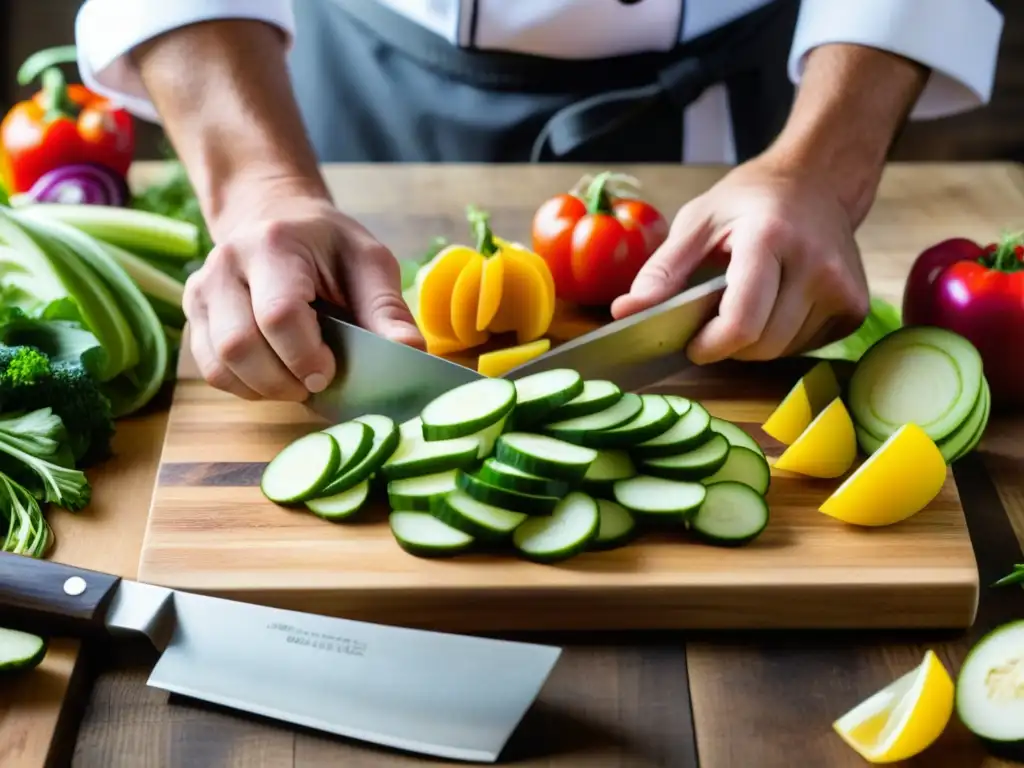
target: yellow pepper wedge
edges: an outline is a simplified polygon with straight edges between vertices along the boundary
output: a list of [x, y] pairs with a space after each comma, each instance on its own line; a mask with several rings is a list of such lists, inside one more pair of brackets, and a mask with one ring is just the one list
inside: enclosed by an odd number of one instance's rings
[[481, 292], [482, 278], [485, 266], [485, 259], [480, 253], [475, 253], [466, 263], [456, 279], [451, 298], [451, 324], [456, 338], [468, 349], [488, 341], [490, 333], [485, 330], [478, 330], [476, 323]]
[[856, 458], [857, 444], [853, 422], [841, 398], [836, 397], [807, 427], [800, 435], [782, 454], [774, 464], [777, 469], [793, 472], [816, 478], [836, 478], [846, 473], [853, 465]]
[[452, 300], [455, 284], [464, 268], [477, 255], [471, 248], [456, 245], [448, 247], [438, 254], [419, 286], [416, 303], [417, 309], [417, 321], [423, 334], [439, 339], [458, 339], [451, 321]]
[[530, 360], [547, 352], [550, 348], [550, 339], [543, 338], [522, 345], [493, 351], [481, 354], [478, 359], [478, 372], [489, 377], [499, 377]]
[[762, 426], [764, 432], [786, 446], [796, 441], [823, 409], [840, 396], [840, 388], [831, 366], [827, 361], [820, 361], [800, 379]]

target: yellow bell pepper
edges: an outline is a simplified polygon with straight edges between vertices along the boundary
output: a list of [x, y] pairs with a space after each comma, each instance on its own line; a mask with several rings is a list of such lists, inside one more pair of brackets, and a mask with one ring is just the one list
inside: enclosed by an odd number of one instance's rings
[[543, 338], [521, 345], [492, 351], [479, 355], [477, 368], [480, 373], [489, 377], [498, 377], [538, 356], [550, 350], [550, 339]]
[[490, 228], [488, 214], [470, 205], [466, 213], [476, 237], [476, 249], [461, 245], [449, 245], [418, 273], [410, 302], [420, 329], [427, 341], [428, 352], [443, 354], [466, 350], [487, 342], [494, 333], [514, 332], [520, 346], [541, 339], [550, 327], [555, 307], [554, 279], [544, 260], [520, 244], [497, 239]]

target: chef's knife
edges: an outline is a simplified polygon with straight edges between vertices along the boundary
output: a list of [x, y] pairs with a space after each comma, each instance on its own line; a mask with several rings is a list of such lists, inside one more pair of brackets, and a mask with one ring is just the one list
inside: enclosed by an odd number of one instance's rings
[[100, 634], [141, 633], [162, 653], [147, 682], [154, 687], [288, 722], [386, 746], [457, 760], [494, 762], [559, 658], [561, 648], [372, 624], [247, 604], [134, 582], [119, 577], [19, 555], [0, 553], [0, 626], [38, 633], [82, 637]]

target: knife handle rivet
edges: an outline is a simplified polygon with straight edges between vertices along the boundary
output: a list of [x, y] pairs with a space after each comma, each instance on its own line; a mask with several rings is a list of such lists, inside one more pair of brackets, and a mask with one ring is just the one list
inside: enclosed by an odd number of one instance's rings
[[64, 591], [67, 595], [74, 596], [81, 595], [86, 589], [87, 585], [85, 580], [79, 576], [74, 576], [67, 579], [63, 586]]

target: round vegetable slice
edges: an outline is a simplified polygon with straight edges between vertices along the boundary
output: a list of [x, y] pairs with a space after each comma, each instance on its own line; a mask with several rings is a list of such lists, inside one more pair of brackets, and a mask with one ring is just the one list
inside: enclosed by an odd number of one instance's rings
[[586, 416], [548, 423], [543, 429], [544, 432], [565, 441], [583, 445], [592, 432], [610, 429], [626, 423], [636, 417], [642, 411], [643, 401], [639, 395], [632, 393], [624, 393], [613, 405], [599, 412]]
[[612, 487], [616, 481], [630, 478], [637, 475], [637, 470], [629, 454], [622, 450], [604, 450], [598, 452], [597, 457], [587, 470], [582, 482], [583, 490], [595, 496], [608, 499], [612, 494]]
[[524, 432], [509, 432], [500, 436], [496, 442], [495, 454], [498, 461], [529, 473], [551, 478], [575, 481], [582, 479], [590, 466], [597, 458], [597, 451], [591, 448], [580, 446], [551, 437]]
[[599, 528], [599, 513], [596, 499], [575, 490], [563, 498], [548, 517], [530, 517], [513, 532], [512, 539], [514, 547], [523, 557], [538, 562], [550, 563], [567, 559], [586, 550], [597, 535]]
[[392, 512], [389, 516], [389, 523], [392, 534], [401, 548], [411, 554], [422, 557], [438, 557], [455, 555], [471, 548], [475, 540], [469, 535], [450, 526], [428, 513], [414, 511], [400, 510]]
[[282, 504], [301, 502], [313, 497], [325, 488], [337, 470], [341, 456], [339, 446], [332, 436], [323, 432], [314, 432], [298, 438], [283, 449], [267, 464], [261, 479], [261, 491], [271, 501]]
[[651, 459], [642, 462], [641, 471], [652, 476], [676, 480], [699, 480], [713, 474], [723, 466], [727, 458], [730, 448], [728, 441], [721, 434], [714, 434], [711, 438], [692, 450], [681, 454]]
[[681, 418], [664, 397], [654, 394], [639, 395], [642, 404], [641, 411], [631, 420], [620, 426], [588, 433], [583, 439], [587, 446], [599, 448], [626, 448], [661, 434]]
[[581, 393], [565, 404], [556, 409], [550, 416], [551, 421], [561, 421], [589, 415], [602, 411], [611, 406], [622, 397], [622, 391], [617, 385], [607, 380], [596, 379], [584, 381]]
[[732, 445], [729, 450], [725, 463], [714, 473], [700, 480], [701, 484], [708, 485], [725, 481], [737, 481], [748, 485], [762, 495], [767, 495], [771, 479], [770, 468], [765, 458], [759, 454], [749, 449]]
[[439, 498], [435, 499], [430, 512], [441, 521], [478, 539], [493, 541], [505, 538], [529, 517], [526, 513], [509, 510], [479, 501], [459, 488]]
[[509, 414], [515, 405], [516, 389], [513, 382], [503, 379], [480, 379], [459, 386], [437, 397], [425, 407], [420, 415], [425, 440], [443, 440], [469, 436], [490, 426]]
[[451, 470], [433, 474], [390, 481], [387, 486], [388, 499], [392, 509], [401, 510], [430, 511], [433, 503], [438, 499], [457, 488], [456, 479], [458, 470]]
[[546, 515], [550, 513], [559, 501], [558, 497], [520, 493], [489, 484], [474, 475], [459, 470], [456, 476], [457, 487], [471, 497], [483, 503], [511, 510], [533, 515]]
[[478, 471], [479, 478], [490, 485], [521, 493], [545, 496], [553, 496], [560, 497], [569, 491], [569, 485], [567, 481], [547, 478], [523, 471], [512, 466], [502, 463], [494, 458], [487, 458]]
[[706, 494], [705, 486], [697, 483], [670, 480], [644, 475], [639, 475], [633, 478], [616, 482], [613, 488], [615, 501], [639, 517], [648, 520], [661, 520], [674, 523], [683, 523], [702, 503]]
[[330, 520], [336, 521], [350, 518], [362, 509], [369, 497], [369, 481], [365, 480], [350, 488], [334, 495], [311, 499], [305, 502], [307, 509], [319, 517]]
[[381, 467], [380, 472], [385, 479], [392, 480], [427, 475], [454, 469], [468, 468], [476, 464], [480, 441], [474, 437], [453, 438], [449, 440], [427, 441], [414, 437], [401, 439], [398, 447]]
[[556, 409], [572, 400], [584, 391], [584, 381], [577, 371], [565, 368], [560, 368], [529, 375], [513, 381], [516, 391], [515, 420], [521, 424], [538, 420]]
[[616, 502], [604, 499], [597, 499], [599, 514], [599, 527], [597, 535], [590, 543], [590, 550], [606, 550], [619, 547], [627, 543], [634, 538], [637, 530], [636, 522], [632, 514], [627, 509]]
[[[698, 403], [689, 401], [689, 405], [683, 412], [678, 420], [669, 429], [654, 437], [631, 447], [630, 452], [636, 459], [646, 459], [677, 455], [693, 449], [708, 439], [710, 431], [711, 417], [707, 410]], [[665, 396], [668, 401], [673, 404], [672, 396]]]
[[958, 673], [955, 689], [955, 705], [958, 717], [969, 730], [978, 737], [1003, 748], [1015, 747], [1017, 757], [1024, 752], [1024, 620], [1015, 620], [1001, 625], [981, 637], [971, 648]]
[[765, 456], [764, 451], [754, 438], [747, 432], [736, 424], [717, 417], [711, 417], [709, 425], [711, 431], [721, 434], [733, 446], [746, 448], [760, 454], [763, 458]]
[[45, 656], [48, 648], [48, 643], [45, 638], [29, 633], [17, 630], [5, 628], [0, 628], [0, 672], [8, 672], [29, 670], [39, 665]]
[[377, 414], [366, 414], [353, 420], [369, 427], [373, 433], [372, 443], [370, 448], [359, 462], [352, 466], [345, 468], [344, 472], [335, 472], [335, 476], [327, 487], [317, 494], [325, 496], [336, 495], [371, 477], [395, 451], [399, 442], [399, 429], [391, 418]]
[[768, 525], [770, 513], [765, 498], [748, 485], [734, 481], [722, 481], [708, 487], [705, 499], [690, 522], [690, 529], [701, 539], [717, 545], [736, 546], [748, 543], [758, 537]]
[[322, 431], [332, 436], [338, 444], [341, 452], [341, 460], [336, 474], [340, 475], [358, 464], [369, 452], [373, 444], [374, 431], [367, 424], [356, 421], [349, 421], [327, 427]]

